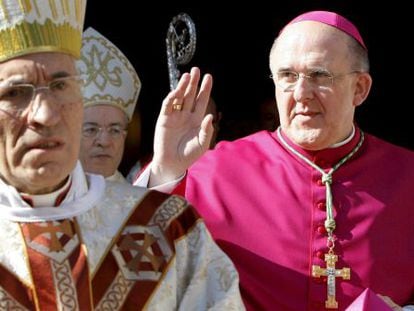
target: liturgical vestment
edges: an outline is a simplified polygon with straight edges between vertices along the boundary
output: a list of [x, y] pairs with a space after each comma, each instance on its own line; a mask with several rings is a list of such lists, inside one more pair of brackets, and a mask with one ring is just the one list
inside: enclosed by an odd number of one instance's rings
[[14, 188], [0, 180], [0, 310], [208, 310], [244, 310], [239, 293], [237, 272], [229, 259], [214, 243], [203, 222], [195, 211], [182, 197], [166, 195], [155, 191], [149, 191], [118, 182], [104, 181], [103, 177], [95, 175], [85, 175], [79, 163], [70, 179], [69, 189], [57, 207], [31, 207]]
[[[213, 150], [208, 152], [191, 167], [185, 180], [177, 187], [185, 190], [185, 195], [203, 217], [215, 240], [234, 262], [239, 272], [242, 296], [248, 310], [324, 310], [327, 296], [326, 277], [312, 277], [312, 265], [327, 267], [324, 258], [327, 248], [327, 236], [324, 224], [326, 217], [326, 190], [321, 180], [321, 174], [285, 147], [276, 133], [263, 131], [233, 142], [222, 142]], [[336, 222], [335, 237], [336, 269], [350, 267], [350, 280], [336, 279], [336, 298], [340, 310], [344, 310], [364, 289], [369, 288], [376, 293], [389, 296], [400, 305], [412, 304], [414, 297], [414, 153], [381, 140], [371, 135], [365, 135], [365, 139], [358, 151], [333, 174], [332, 188], [334, 212]], [[353, 150], [360, 140], [362, 132], [357, 128], [353, 138], [342, 146], [314, 152], [303, 150], [283, 136], [289, 145], [316, 164], [326, 172]]]

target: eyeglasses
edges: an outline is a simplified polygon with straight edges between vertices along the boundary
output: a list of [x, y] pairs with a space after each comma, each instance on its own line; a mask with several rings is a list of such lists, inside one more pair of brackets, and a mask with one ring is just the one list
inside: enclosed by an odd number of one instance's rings
[[300, 78], [308, 79], [308, 82], [314, 87], [320, 89], [330, 89], [333, 85], [335, 79], [351, 74], [360, 73], [360, 71], [353, 71], [346, 73], [342, 74], [334, 75], [327, 71], [319, 70], [313, 71], [307, 74], [295, 72], [295, 71], [284, 70], [277, 73], [276, 77], [272, 76], [271, 77], [279, 87], [281, 87], [283, 91], [288, 92], [294, 90]]
[[0, 110], [1, 110], [14, 116], [21, 116], [28, 108], [35, 98], [37, 93], [41, 91], [47, 91], [56, 101], [61, 106], [67, 103], [72, 102], [75, 97], [81, 97], [81, 87], [83, 86], [84, 80], [79, 76], [68, 76], [51, 80], [46, 86], [37, 86], [27, 83], [20, 83], [10, 82], [0, 83]]
[[108, 134], [110, 138], [115, 139], [119, 138], [124, 135], [125, 135], [127, 131], [126, 130], [122, 125], [118, 124], [111, 125], [107, 127], [102, 127], [97, 125], [89, 124], [84, 124], [82, 129], [82, 133], [84, 137], [89, 138], [96, 138], [104, 131]]

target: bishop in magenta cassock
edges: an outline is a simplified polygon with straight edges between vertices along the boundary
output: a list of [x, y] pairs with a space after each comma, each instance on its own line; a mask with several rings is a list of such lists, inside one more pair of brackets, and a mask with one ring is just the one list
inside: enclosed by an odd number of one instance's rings
[[293, 20], [281, 31], [270, 52], [270, 62], [281, 126], [273, 133], [265, 131], [231, 142], [222, 142], [213, 150], [198, 158], [207, 148], [212, 129], [210, 116], [202, 117], [212, 82], [211, 76], [205, 76], [197, 97], [195, 87], [199, 78], [199, 69], [193, 69], [191, 73], [183, 76], [177, 89], [166, 98], [159, 117], [156, 130], [154, 160], [137, 182], [165, 190], [172, 189], [182, 179], [175, 191], [183, 193], [203, 217], [215, 240], [234, 262], [240, 274], [241, 292], [248, 310], [346, 310], [362, 294], [360, 302], [375, 296], [362, 293], [379, 293], [382, 302], [390, 307], [405, 306], [407, 311], [414, 302], [414, 152], [391, 144], [364, 132], [354, 122], [355, 108], [363, 103], [369, 93], [372, 81], [369, 71], [367, 48], [357, 28], [348, 20], [333, 12], [316, 11], [303, 14]]

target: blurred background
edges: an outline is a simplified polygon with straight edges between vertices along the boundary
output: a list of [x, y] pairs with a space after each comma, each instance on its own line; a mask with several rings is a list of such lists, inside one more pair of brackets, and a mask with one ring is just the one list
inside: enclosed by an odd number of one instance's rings
[[396, 1], [380, 4], [371, 2], [366, 4], [361, 1], [290, 1], [262, 4], [256, 1], [244, 6], [240, 5], [235, 6], [219, 3], [208, 1], [197, 6], [185, 6], [182, 1], [176, 1], [168, 5], [158, 3], [154, 9], [139, 9], [143, 4], [128, 1], [112, 2], [110, 6], [99, 0], [88, 0], [85, 27], [92, 26], [119, 47], [136, 68], [142, 83], [142, 87], [136, 110], [141, 112], [131, 126], [121, 171], [126, 172], [138, 159], [149, 157], [152, 151], [153, 130], [162, 101], [169, 91], [169, 82], [165, 38], [171, 18], [182, 12], [189, 14], [195, 23], [197, 35], [197, 44], [194, 57], [188, 66], [179, 67], [181, 72], [189, 70], [193, 66], [199, 66], [204, 73], [209, 72], [214, 77], [213, 97], [222, 115], [218, 140], [233, 140], [268, 126], [273, 104], [268, 104], [274, 96], [274, 87], [269, 77], [268, 56], [273, 40], [282, 26], [299, 14], [311, 10], [332, 10], [342, 14], [357, 25], [368, 48], [371, 62], [371, 72], [374, 81], [370, 96], [366, 102], [358, 108], [356, 120], [363, 130], [398, 145], [414, 150], [414, 143], [411, 126], [413, 122], [411, 104], [413, 65], [410, 46], [412, 27], [410, 23], [408, 4], [400, 4]]

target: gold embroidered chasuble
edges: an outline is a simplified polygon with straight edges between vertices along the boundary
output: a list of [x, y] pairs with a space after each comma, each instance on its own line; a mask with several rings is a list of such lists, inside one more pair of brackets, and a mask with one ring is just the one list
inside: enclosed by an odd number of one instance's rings
[[96, 206], [79, 215], [61, 220], [52, 220], [41, 222], [16, 222], [0, 217], [0, 233], [3, 237], [0, 243], [0, 310], [139, 310], [174, 310], [179, 308], [205, 311], [206, 305], [219, 310], [223, 308], [244, 309], [238, 289], [238, 275], [230, 261], [212, 240], [199, 216], [181, 197], [164, 195], [158, 192], [150, 192], [120, 183], [107, 182], [104, 196]]

